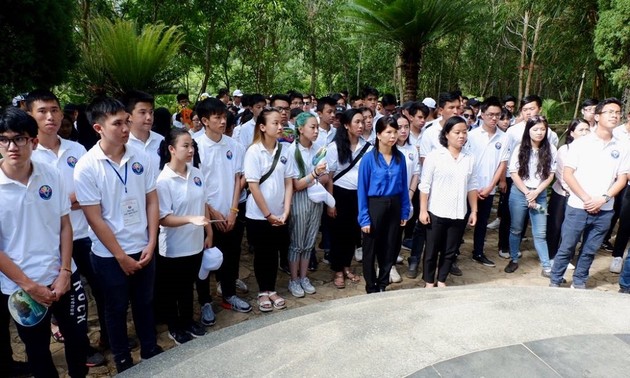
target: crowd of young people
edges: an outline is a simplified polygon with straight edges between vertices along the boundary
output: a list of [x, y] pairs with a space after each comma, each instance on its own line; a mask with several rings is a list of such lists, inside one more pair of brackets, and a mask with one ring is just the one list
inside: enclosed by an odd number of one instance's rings
[[[119, 373], [133, 366], [126, 324], [129, 303], [144, 360], [163, 352], [155, 337], [155, 321], [166, 322], [170, 336], [178, 345], [203, 335], [215, 321], [207, 269], [214, 269], [221, 306], [237, 312], [251, 312], [252, 304], [237, 294], [249, 291], [238, 275], [244, 231], [254, 258], [257, 309], [263, 313], [286, 308], [285, 291], [298, 298], [317, 292], [307, 273], [317, 268], [316, 241], [321, 231], [322, 261], [330, 263], [333, 285], [338, 289], [361, 282], [360, 274], [351, 268], [352, 257], [361, 262], [366, 293], [375, 293], [402, 279], [396, 269], [401, 246], [411, 249], [406, 277], [416, 278], [421, 268], [425, 287], [445, 287], [450, 274], [463, 275], [457, 264], [466, 224], [474, 228], [473, 261], [494, 268], [484, 240], [497, 193], [500, 222], [498, 256], [509, 259], [505, 273], [517, 271], [521, 244], [529, 220], [543, 276], [550, 278], [550, 286], [562, 286], [581, 239], [571, 287], [586, 288], [590, 265], [598, 248], [608, 242], [617, 218], [619, 223], [611, 272], [620, 273], [620, 292], [630, 293], [630, 264], [621, 261], [630, 233], [630, 191], [626, 190], [630, 168], [630, 122], [621, 125], [622, 105], [616, 98], [584, 101], [581, 118], [568, 124], [564, 146], [541, 113], [542, 101], [536, 94], [524, 97], [517, 117], [514, 97], [467, 101], [458, 91], [398, 106], [395, 97], [367, 87], [359, 98], [340, 94], [318, 98], [293, 92], [268, 97], [234, 91], [232, 104], [228, 92], [216, 97], [205, 96], [190, 109], [187, 95], [178, 95], [179, 111], [172, 118], [165, 109], [154, 109], [154, 97], [142, 91], [129, 91], [119, 98], [95, 98], [82, 113], [65, 115], [74, 132], [60, 129], [65, 119], [58, 98], [48, 90], [33, 90], [24, 100], [24, 109], [9, 106], [0, 117], [0, 278], [3, 304], [19, 288], [50, 310], [34, 328], [16, 324], [34, 375], [45, 377], [57, 375], [48, 348], [52, 314], [66, 342], [66, 358], [70, 376], [85, 376], [97, 353], [87, 338], [86, 298], [80, 277], [84, 276], [95, 299], [101, 334], [100, 349], [110, 348]], [[9, 315], [4, 304], [0, 313], [0, 362], [18, 370], [22, 366], [13, 360], [8, 332]], [[277, 290], [278, 269], [290, 274], [288, 290]], [[201, 311], [197, 321], [193, 310], [195, 289]], [[83, 144], [57, 136], [63, 134]]]

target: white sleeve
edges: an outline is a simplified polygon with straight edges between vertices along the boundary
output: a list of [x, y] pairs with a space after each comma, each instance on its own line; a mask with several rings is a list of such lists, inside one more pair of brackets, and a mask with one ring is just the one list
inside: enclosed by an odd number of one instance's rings
[[101, 203], [102, 199], [102, 194], [97, 184], [95, 175], [94, 168], [87, 165], [79, 161], [74, 171], [75, 194], [78, 202], [83, 206], [96, 205]]
[[168, 215], [173, 214], [173, 204], [172, 197], [169, 186], [167, 180], [169, 179], [158, 179], [156, 185], [159, 203], [159, 218], [162, 219]]

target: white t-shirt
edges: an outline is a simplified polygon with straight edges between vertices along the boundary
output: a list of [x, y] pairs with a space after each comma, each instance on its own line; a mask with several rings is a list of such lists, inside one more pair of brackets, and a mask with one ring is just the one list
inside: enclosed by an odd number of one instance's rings
[[411, 144], [405, 143], [403, 146], [397, 145], [397, 149], [405, 156], [405, 164], [407, 172], [407, 187], [415, 191], [416, 188], [410, 188], [411, 181], [414, 175], [420, 175], [421, 169], [420, 167], [418, 154], [415, 146]]
[[[504, 132], [497, 128], [494, 134], [490, 137], [488, 132], [482, 127], [477, 127], [468, 133], [468, 140], [463, 150], [475, 157], [475, 174], [478, 187], [475, 189], [482, 189], [490, 185], [500, 163], [509, 161], [509, 150], [507, 144], [507, 139]], [[489, 193], [495, 194], [496, 188]]]
[[[584, 191], [592, 197], [601, 196], [605, 194], [619, 175], [627, 174], [630, 170], [630, 160], [627, 143], [613, 137], [610, 141], [606, 142], [593, 132], [572, 142], [565, 159], [564, 166], [575, 169], [574, 176]], [[579, 209], [584, 209], [583, 201], [576, 195], [570, 191], [568, 206]], [[600, 208], [605, 211], [613, 209], [614, 201], [609, 201]]]
[[[328, 170], [331, 172], [331, 179], [346, 169], [363, 148], [366, 143], [366, 141], [361, 138], [359, 138], [356, 148], [352, 153], [350, 161], [341, 164], [338, 159], [339, 159], [336, 142], [330, 143], [327, 148], [327, 152], [326, 157]], [[352, 168], [351, 170], [344, 174], [344, 175], [334, 182], [334, 185], [350, 190], [357, 190], [358, 182], [358, 177], [359, 167], [361, 160], [359, 160]], [[367, 149], [362, 157], [362, 158], [374, 147], [370, 145]]]
[[474, 157], [462, 151], [456, 161], [444, 146], [429, 153], [424, 162], [422, 169], [421, 182], [419, 186], [421, 193], [429, 193], [428, 211], [437, 217], [452, 219], [464, 219], [467, 209], [467, 195], [469, 191], [475, 190], [478, 186], [474, 175]]
[[[181, 177], [166, 164], [158, 177], [156, 185], [159, 201], [159, 216], [161, 220], [169, 215], [182, 216], [205, 216], [206, 195], [203, 176], [200, 170], [189, 164], [186, 178]], [[204, 227], [191, 224], [187, 224], [179, 227], [168, 227], [160, 226], [159, 241], [159, 254], [170, 258], [190, 256], [203, 251], [204, 235]]]
[[[59, 274], [61, 267], [60, 239], [61, 217], [70, 213], [70, 204], [68, 195], [65, 189], [63, 179], [57, 169], [48, 164], [32, 161], [33, 169], [26, 186], [9, 178], [0, 169], [0, 249], [31, 279], [39, 284], [46, 286], [52, 284]], [[10, 295], [20, 287], [0, 272], [0, 285], [3, 294]]]
[[[271, 214], [278, 216], [284, 213], [284, 205], [285, 185], [284, 180], [287, 178], [297, 178], [298, 174], [294, 164], [294, 159], [289, 159], [289, 148], [283, 147], [276, 165], [272, 173], [260, 186], [261, 191]], [[249, 147], [245, 155], [244, 168], [244, 172], [247, 182], [259, 182], [262, 176], [266, 174], [270, 169], [273, 163], [274, 157], [280, 144], [276, 142], [276, 146], [272, 152], [267, 151], [260, 141]], [[265, 220], [265, 214], [262, 213], [255, 201], [253, 195], [250, 195], [247, 200], [246, 207], [246, 217], [250, 219], [259, 220]]]
[[556, 157], [556, 166], [555, 177], [556, 179], [552, 187], [555, 192], [563, 196], [567, 195], [569, 191], [568, 186], [564, 180], [563, 177], [564, 161], [568, 152], [569, 144], [564, 144], [558, 149]]
[[159, 174], [160, 157], [160, 153], [159, 149], [161, 141], [165, 139], [163, 136], [153, 131], [150, 131], [149, 137], [146, 142], [144, 142], [137, 138], [131, 133], [129, 135], [129, 139], [127, 144], [132, 146], [139, 150], [143, 151], [150, 157], [153, 168], [153, 172], [156, 179]]
[[442, 129], [442, 125], [436, 120], [433, 125], [429, 128], [425, 129], [422, 133], [420, 137], [419, 145], [419, 149], [420, 157], [425, 157], [431, 152], [436, 149], [443, 148], [439, 141], [439, 136]]
[[213, 208], [221, 213], [224, 217], [228, 217], [231, 208], [235, 187], [235, 176], [243, 173], [243, 164], [245, 153], [243, 146], [230, 137], [223, 134], [219, 142], [215, 142], [204, 134], [195, 140], [197, 141], [201, 163], [200, 167], [203, 174], [204, 182], [206, 186], [206, 202]]
[[252, 119], [241, 125], [239, 137], [238, 141], [239, 140], [242, 146], [246, 149], [252, 144], [254, 136], [255, 126], [255, 121], [256, 120]]
[[[539, 159], [539, 151], [532, 149], [530, 152], [530, 156], [528, 162], [528, 168], [529, 176], [527, 179], [521, 178], [525, 186], [529, 188], [537, 188], [545, 179], [541, 178], [537, 171]], [[518, 157], [521, 145], [520, 144], [516, 146], [514, 151], [511, 156], [508, 169], [510, 173], [518, 173], [519, 168], [520, 166]], [[554, 173], [556, 169], [556, 163], [557, 151], [554, 145], [550, 145], [550, 148], [552, 157], [551, 159], [550, 174]]]
[[[74, 177], [77, 199], [82, 206], [100, 205], [103, 219], [115, 236], [121, 248], [128, 254], [135, 254], [141, 252], [148, 244], [148, 227], [146, 207], [146, 195], [155, 190], [155, 177], [150, 158], [147, 154], [133, 147], [128, 143], [125, 147], [125, 152], [119, 164], [109, 159], [102, 150], [99, 142], [94, 146], [80, 159], [75, 168]], [[113, 257], [112, 253], [107, 249], [91, 228], [89, 234], [92, 241], [92, 252], [99, 257]]]
[[[69, 195], [75, 192], [73, 177], [75, 165], [78, 161], [87, 151], [82, 145], [76, 142], [60, 138], [60, 146], [57, 155], [51, 150], [39, 144], [32, 155], [32, 160], [41, 162], [52, 165], [58, 169], [62, 176], [66, 190]], [[73, 239], [76, 240], [88, 237], [88, 224], [82, 209], [71, 210], [70, 217], [73, 230]]]

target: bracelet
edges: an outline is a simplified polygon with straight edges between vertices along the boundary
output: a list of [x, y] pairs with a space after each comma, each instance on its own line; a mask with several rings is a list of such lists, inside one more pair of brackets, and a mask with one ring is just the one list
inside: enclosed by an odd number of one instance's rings
[[62, 271], [66, 271], [70, 273], [71, 275], [72, 273], [71, 269], [65, 268], [61, 268]]
[[230, 211], [235, 212], [233, 213], [237, 214], [239, 213], [239, 209], [237, 208], [232, 207], [231, 209], [230, 207]]
[[270, 212], [269, 214], [265, 216], [265, 219], [267, 219], [272, 215]]
[[415, 190], [411, 189], [409, 189], [410, 192], [415, 193]]
[[311, 174], [313, 178], [313, 179], [317, 179], [319, 176], [319, 174], [318, 176], [314, 170], [312, 173], [311, 171]]

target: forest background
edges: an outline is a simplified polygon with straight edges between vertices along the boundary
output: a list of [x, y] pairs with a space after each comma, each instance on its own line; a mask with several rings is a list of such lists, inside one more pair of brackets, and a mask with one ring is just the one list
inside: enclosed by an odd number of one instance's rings
[[2, 0], [0, 7], [0, 104], [8, 104], [13, 96], [37, 87], [52, 87], [64, 102], [83, 103], [99, 93], [115, 94], [132, 86], [156, 94], [157, 105], [174, 109], [176, 93], [187, 92], [193, 99], [203, 92], [215, 94], [219, 88], [269, 94], [290, 90], [321, 95], [346, 90], [353, 96], [365, 85], [376, 87], [383, 93], [394, 93], [401, 101], [429, 96], [435, 98], [441, 91], [459, 89], [469, 97], [539, 94], [544, 98], [547, 115], [555, 122], [566, 121], [575, 115], [576, 102], [586, 97], [603, 98], [614, 96], [628, 100], [630, 93], [630, 0], [222, 0]]

